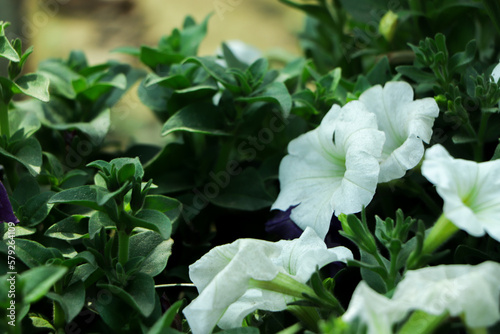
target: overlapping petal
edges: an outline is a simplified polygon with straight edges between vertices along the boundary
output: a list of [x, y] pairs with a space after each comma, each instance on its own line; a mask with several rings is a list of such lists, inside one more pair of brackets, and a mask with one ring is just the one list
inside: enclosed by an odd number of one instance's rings
[[384, 87], [378, 85], [370, 88], [361, 95], [359, 100], [364, 103], [370, 112], [374, 113], [377, 117], [378, 128], [385, 133], [386, 139], [384, 144], [380, 166], [379, 182], [387, 182], [402, 177], [410, 169], [416, 166], [422, 158], [424, 153], [423, 141], [428, 144], [431, 138], [434, 119], [439, 115], [439, 108], [433, 98], [428, 98], [413, 100], [414, 95], [411, 86], [405, 82], [387, 82]]
[[294, 205], [299, 205], [292, 210], [291, 218], [297, 225], [303, 229], [310, 225], [323, 239], [327, 234], [332, 214], [353, 213], [361, 211], [362, 206], [369, 203], [374, 195], [378, 180], [379, 160], [384, 140], [384, 134], [378, 130], [375, 115], [369, 112], [363, 104], [357, 101], [352, 101], [341, 108], [336, 105], [326, 114], [319, 127], [302, 135], [291, 142], [288, 147], [288, 155], [281, 161], [279, 174], [281, 187], [281, 191], [272, 208], [276, 209], [285, 210]]
[[500, 292], [500, 285], [498, 281], [500, 274], [500, 264], [488, 261], [476, 266], [468, 265], [443, 265], [425, 268], [407, 272], [404, 278], [398, 285], [393, 296], [394, 300], [413, 309], [421, 310], [430, 314], [439, 315], [446, 312], [453, 316], [463, 316], [467, 326], [472, 328], [483, 327], [488, 327], [500, 320], [499, 304]]
[[249, 287], [250, 279], [269, 281], [276, 277], [278, 273], [283, 273], [302, 283], [307, 282], [317, 266], [322, 267], [327, 264], [336, 261], [344, 261], [352, 258], [352, 254], [346, 247], [339, 247], [328, 249], [323, 241], [312, 229], [308, 227], [300, 238], [292, 240], [282, 240], [276, 243], [253, 239], [240, 239], [230, 244], [219, 246], [213, 249], [190, 267], [190, 278], [199, 290], [199, 296], [183, 310], [194, 334], [210, 333], [217, 323], [221, 328], [228, 328], [240, 326], [243, 319], [246, 315], [257, 309], [276, 311], [285, 309], [287, 303], [293, 301], [292, 297], [269, 291]]
[[427, 150], [422, 167], [422, 173], [429, 181], [435, 185], [438, 193], [444, 200], [443, 213], [456, 226], [470, 234], [477, 237], [482, 236], [486, 233], [500, 242], [500, 177], [500, 160], [479, 163], [461, 159], [454, 159], [442, 145], [435, 145]]

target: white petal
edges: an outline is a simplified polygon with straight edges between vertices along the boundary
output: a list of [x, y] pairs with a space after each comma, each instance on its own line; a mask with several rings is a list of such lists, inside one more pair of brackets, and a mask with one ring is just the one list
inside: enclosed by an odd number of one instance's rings
[[429, 142], [431, 137], [434, 120], [438, 115], [439, 111], [437, 104], [433, 98], [426, 98], [413, 101], [413, 90], [407, 82], [388, 82], [383, 88], [379, 85], [373, 87], [364, 92], [358, 99], [367, 106], [368, 110], [376, 115], [379, 129], [385, 132], [386, 138], [383, 151], [379, 178], [379, 182], [385, 182], [402, 177], [410, 169], [416, 166], [422, 158], [424, 150], [422, 141]]
[[500, 264], [488, 261], [476, 266], [466, 265], [444, 265], [425, 268], [406, 272], [404, 279], [398, 284], [392, 299], [400, 302], [415, 310], [422, 310], [430, 314], [439, 315], [447, 312], [452, 316], [465, 315], [465, 321], [468, 327], [488, 327], [500, 320], [499, 306], [500, 288], [498, 281], [500, 274]]
[[493, 70], [491, 75], [493, 78], [494, 82], [498, 82], [500, 78], [500, 64], [497, 64]]
[[348, 323], [358, 319], [367, 326], [367, 334], [389, 334], [393, 333], [392, 328], [394, 324], [404, 318], [408, 311], [404, 303], [392, 300], [384, 296], [379, 294], [373, 290], [362, 280], [355, 289], [347, 310], [341, 318]]

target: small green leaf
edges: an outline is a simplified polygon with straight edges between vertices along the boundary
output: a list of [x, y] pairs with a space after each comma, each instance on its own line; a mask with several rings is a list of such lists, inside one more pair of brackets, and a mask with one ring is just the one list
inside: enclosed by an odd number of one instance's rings
[[159, 195], [147, 195], [145, 199], [145, 203], [144, 204], [143, 209], [150, 209], [159, 211], [164, 213], [171, 221], [173, 223], [179, 218], [181, 213], [182, 207], [182, 203], [176, 199], [165, 196]]
[[56, 282], [64, 276], [68, 269], [67, 267], [51, 265], [49, 266], [38, 266], [27, 271], [21, 274], [19, 278], [19, 284], [22, 288], [22, 292], [24, 297], [24, 302], [29, 303], [27, 304], [33, 303], [44, 297]]
[[32, 73], [23, 76], [16, 80], [13, 90], [14, 93], [22, 93], [26, 95], [30, 96], [44, 102], [49, 102], [49, 79], [41, 74]]
[[96, 210], [102, 210], [103, 208], [97, 204], [98, 192], [105, 192], [104, 188], [93, 186], [89, 186], [85, 185], [87, 186], [82, 186], [68, 189], [60, 192], [56, 194], [50, 199], [49, 203], [58, 204], [64, 203], [65, 204], [70, 204], [81, 205]]
[[19, 218], [23, 225], [31, 227], [37, 225], [43, 221], [49, 214], [54, 204], [49, 204], [49, 200], [54, 194], [54, 192], [44, 192], [32, 197], [23, 205], [19, 209], [20, 216]]
[[273, 103], [277, 104], [281, 107], [284, 117], [286, 117], [289, 115], [292, 105], [292, 99], [286, 87], [283, 83], [279, 82], [273, 82], [248, 97], [240, 97], [235, 100], [242, 101], [250, 103], [258, 102], [260, 101]]
[[216, 135], [227, 135], [223, 121], [223, 116], [220, 111], [220, 110], [211, 104], [203, 103], [195, 103], [187, 106], [180, 110], [167, 120], [162, 129], [162, 135], [165, 136], [176, 131], [183, 131]]
[[100, 211], [96, 211], [90, 216], [88, 228], [89, 236], [90, 239], [94, 239], [95, 235], [104, 227], [106, 229], [112, 228], [116, 228], [116, 225], [106, 213]]
[[0, 147], [0, 155], [3, 155], [20, 163], [29, 171], [31, 175], [35, 176], [39, 174], [40, 172], [43, 159], [42, 158], [42, 150], [39, 142], [35, 138], [31, 137], [26, 139], [15, 144], [10, 152], [6, 151], [4, 148]]
[[147, 334], [164, 334], [164, 332], [170, 328], [175, 317], [178, 313], [184, 302], [184, 300], [179, 300], [168, 308], [161, 318], [157, 320], [155, 324], [151, 327]]
[[74, 215], [64, 219], [53, 225], [45, 232], [45, 235], [54, 238], [65, 240], [74, 240], [83, 238], [87, 234], [88, 226], [88, 218], [84, 216], [80, 215]]
[[5, 23], [0, 21], [0, 57], [5, 58], [11, 61], [15, 62], [19, 62], [20, 58], [18, 54], [14, 48], [13, 48], [5, 34], [3, 30], [11, 24], [5, 22]]
[[42, 266], [49, 260], [53, 258], [58, 258], [62, 259], [63, 257], [62, 253], [58, 249], [54, 248], [47, 248], [39, 243], [34, 241], [23, 239], [16, 239], [16, 255], [27, 267], [32, 268]]
[[29, 137], [41, 128], [41, 123], [37, 116], [33, 111], [28, 109], [18, 108], [18, 104], [15, 104], [16, 108], [9, 110], [9, 121], [10, 133], [14, 134], [17, 131], [23, 131], [23, 135], [25, 138]]
[[140, 272], [144, 273], [152, 277], [159, 275], [166, 267], [169, 256], [170, 256], [173, 243], [172, 239], [165, 240], [157, 232], [147, 231], [133, 235], [130, 239], [130, 254], [136, 256], [145, 257], [140, 267]]
[[227, 69], [216, 63], [215, 59], [212, 57], [192, 57], [185, 60], [184, 63], [196, 63], [202, 66], [212, 77], [218, 81], [227, 88], [234, 93], [240, 92], [240, 89], [234, 77], [230, 75], [227, 71]]
[[155, 305], [155, 290], [153, 278], [148, 275], [141, 273], [137, 273], [127, 284], [125, 290], [116, 286], [108, 284], [97, 284], [98, 288], [103, 288], [109, 290], [113, 294], [119, 297], [119, 298], [147, 318], [153, 312]]
[[143, 209], [136, 214], [132, 219], [133, 227], [140, 227], [154, 231], [158, 232], [165, 240], [168, 240], [170, 237], [172, 229], [171, 223], [168, 217], [164, 214], [158, 211], [152, 210]]
[[65, 315], [65, 319], [66, 323], [70, 323], [81, 311], [85, 303], [85, 287], [83, 282], [79, 281], [64, 289], [63, 294], [58, 294], [50, 292], [46, 296], [58, 303], [61, 307]]
[[50, 321], [37, 314], [29, 314], [29, 318], [31, 321], [31, 325], [36, 328], [42, 331], [47, 332], [55, 332], [55, 329], [50, 322]]

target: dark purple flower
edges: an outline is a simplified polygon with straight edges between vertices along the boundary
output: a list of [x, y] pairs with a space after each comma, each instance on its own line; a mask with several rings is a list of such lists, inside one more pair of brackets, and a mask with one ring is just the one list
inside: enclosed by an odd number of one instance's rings
[[273, 234], [277, 236], [281, 239], [289, 240], [298, 238], [302, 235], [303, 230], [294, 223], [290, 218], [291, 210], [297, 206], [293, 206], [284, 211], [276, 210], [278, 211], [274, 217], [265, 223], [265, 231], [268, 233]]
[[0, 221], [1, 223], [8, 222], [12, 222], [16, 224], [20, 222], [19, 221], [15, 215], [14, 215], [12, 207], [6, 190], [1, 181], [0, 182]]
[[[265, 232], [273, 234], [283, 239], [293, 239], [298, 238], [302, 234], [303, 230], [299, 227], [290, 219], [291, 211], [296, 206], [292, 206], [285, 211], [278, 211], [274, 217], [265, 223]], [[328, 248], [340, 246], [345, 246], [355, 253], [357, 252], [356, 246], [348, 239], [340, 235], [339, 231], [342, 230], [341, 224], [337, 217], [333, 215], [330, 225], [329, 231], [325, 238], [325, 242]], [[341, 262], [334, 262], [329, 265], [329, 270], [332, 277], [340, 270], [345, 267], [345, 264]]]

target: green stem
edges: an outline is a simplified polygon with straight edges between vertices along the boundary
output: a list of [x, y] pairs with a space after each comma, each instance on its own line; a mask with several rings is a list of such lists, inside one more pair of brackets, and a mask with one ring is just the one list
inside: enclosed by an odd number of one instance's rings
[[123, 266], [125, 265], [129, 258], [129, 241], [130, 237], [125, 231], [121, 230], [118, 233], [119, 250], [118, 259], [119, 263]]
[[476, 146], [474, 150], [474, 157], [477, 162], [481, 162], [483, 159], [483, 154], [484, 138], [487, 127], [487, 124], [489, 119], [490, 113], [482, 113], [481, 119], [480, 126], [477, 136], [477, 142]]
[[[53, 304], [53, 315], [54, 327], [57, 329], [63, 329], [65, 325], [65, 317], [64, 312], [60, 304], [56, 301], [54, 301]], [[62, 280], [60, 280], [54, 284], [54, 292], [57, 294], [61, 294], [63, 289], [63, 284]]]
[[10, 138], [9, 118], [8, 111], [8, 104], [5, 104], [3, 100], [0, 99], [0, 135], [5, 135], [7, 139]]
[[430, 254], [450, 238], [454, 234], [460, 229], [446, 218], [443, 213], [432, 228], [428, 236], [425, 238], [422, 253], [425, 254]]
[[293, 314], [310, 330], [315, 332], [319, 332], [318, 324], [320, 317], [317, 310], [312, 307], [301, 306], [295, 305], [291, 305], [286, 308]]
[[312, 288], [305, 284], [297, 281], [291, 277], [283, 273], [279, 273], [273, 280], [269, 281], [265, 281], [250, 279], [249, 285], [252, 287], [276, 292], [298, 298], [304, 298], [303, 295], [304, 293], [310, 296], [315, 297], [319, 299]]

